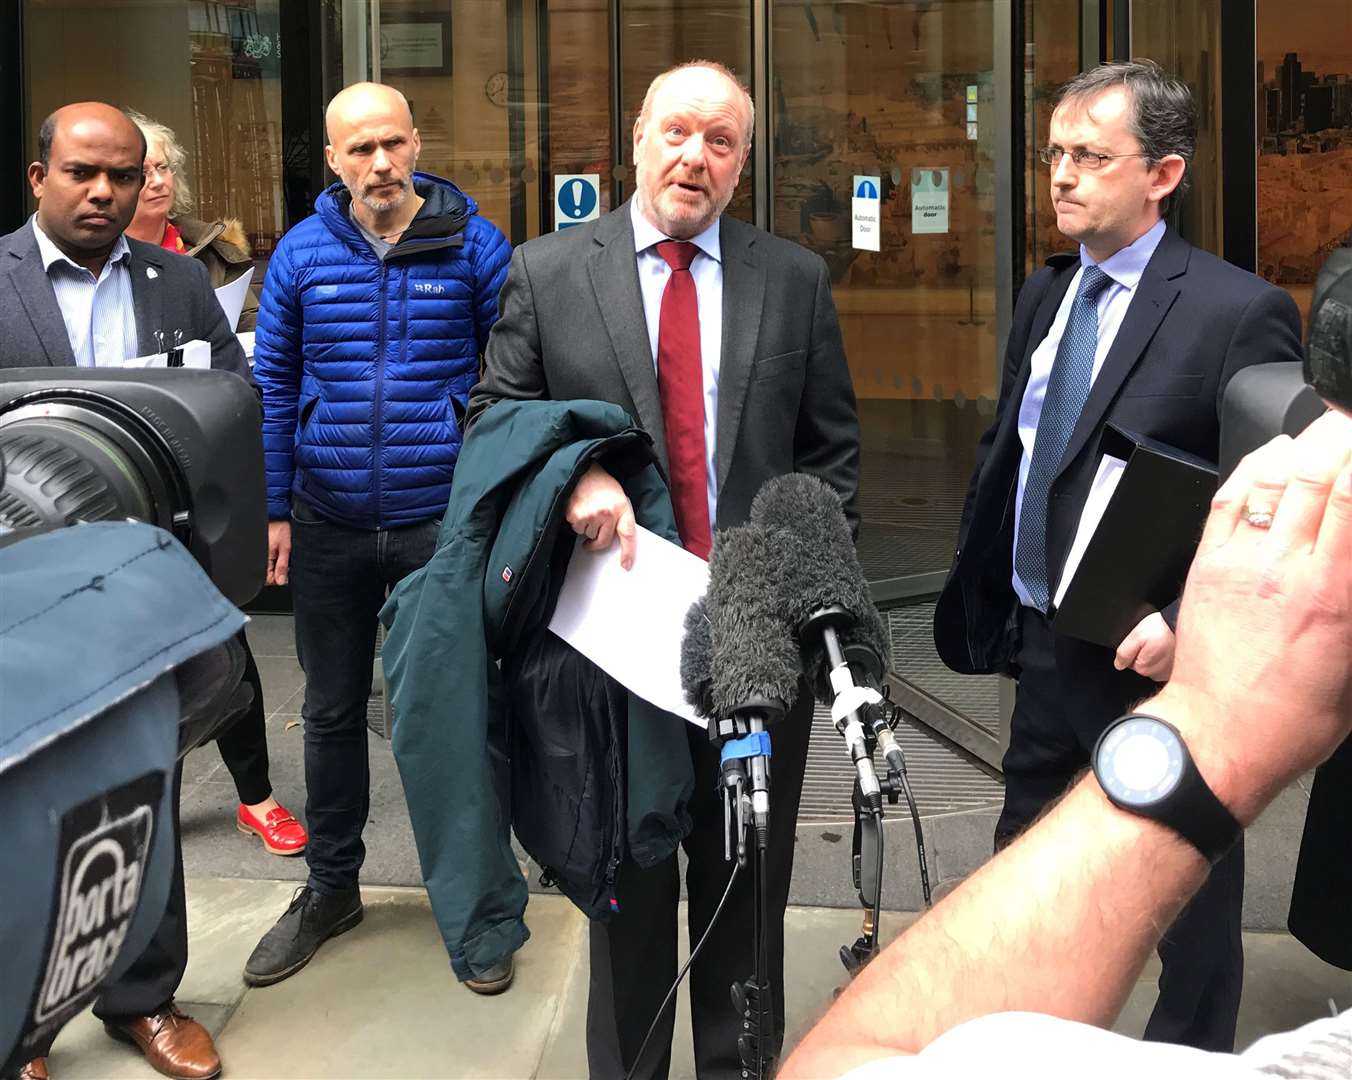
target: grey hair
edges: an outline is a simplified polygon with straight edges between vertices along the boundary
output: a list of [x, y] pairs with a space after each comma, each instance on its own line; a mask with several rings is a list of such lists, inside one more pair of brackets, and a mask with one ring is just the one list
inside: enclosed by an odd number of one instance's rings
[[153, 120], [136, 110], [127, 108], [125, 112], [141, 132], [146, 145], [146, 157], [152, 145], [158, 143], [163, 153], [166, 163], [172, 168], [174, 175], [174, 195], [168, 216], [173, 219], [193, 210], [194, 198], [186, 174], [187, 152], [178, 141], [173, 130], [166, 125]]
[[1085, 106], [1104, 92], [1119, 87], [1123, 88], [1131, 105], [1130, 128], [1148, 162], [1153, 166], [1167, 156], [1176, 155], [1184, 160], [1185, 168], [1178, 185], [1161, 206], [1162, 213], [1167, 213], [1175, 202], [1181, 201], [1190, 188], [1191, 170], [1197, 144], [1198, 116], [1193, 94], [1185, 81], [1168, 74], [1151, 59], [1102, 64], [1078, 75], [1059, 89], [1055, 103], [1057, 108], [1069, 103]]
[[658, 74], [651, 82], [646, 92], [638, 118], [640, 123], [645, 122], [649, 116], [653, 100], [664, 82], [674, 74], [689, 69], [701, 68], [713, 71], [722, 76], [734, 85], [741, 94], [747, 113], [746, 143], [750, 145], [754, 130], [754, 103], [749, 89], [730, 68], [720, 62], [701, 59], [695, 59], [678, 64]]

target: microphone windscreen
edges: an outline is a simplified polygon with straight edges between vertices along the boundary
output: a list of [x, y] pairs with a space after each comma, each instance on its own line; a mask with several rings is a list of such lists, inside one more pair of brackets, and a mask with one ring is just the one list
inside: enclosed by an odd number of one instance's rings
[[680, 676], [684, 697], [698, 715], [709, 719], [713, 714], [711, 695], [712, 671], [711, 655], [712, 649], [711, 624], [707, 613], [706, 598], [701, 598], [690, 607], [685, 616], [680, 658]]
[[[890, 652], [887, 631], [872, 600], [840, 499], [834, 489], [814, 476], [795, 472], [767, 481], [753, 501], [750, 521], [766, 529], [771, 537], [774, 587], [782, 610], [795, 632], [815, 613], [834, 604], [846, 609], [850, 624], [837, 630], [841, 646], [861, 645], [875, 652], [885, 667]], [[819, 637], [802, 642], [804, 663], [818, 701], [830, 702], [834, 696], [829, 680], [830, 665]]]
[[716, 533], [710, 563], [709, 584], [706, 599], [711, 639], [711, 703], [716, 716], [723, 717], [757, 699], [775, 699], [788, 708], [797, 697], [800, 667], [796, 638], [777, 600], [772, 578], [770, 540], [764, 529], [754, 526], [739, 526]]

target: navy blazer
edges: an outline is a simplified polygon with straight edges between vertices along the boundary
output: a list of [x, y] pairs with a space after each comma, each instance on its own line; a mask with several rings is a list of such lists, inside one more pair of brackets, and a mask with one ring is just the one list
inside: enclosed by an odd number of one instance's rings
[[[136, 315], [139, 356], [163, 351], [158, 341], [172, 342], [178, 332], [183, 342], [201, 338], [211, 343], [213, 369], [231, 371], [250, 381], [246, 358], [209, 283], [207, 271], [199, 261], [128, 237], [133, 300]], [[0, 369], [75, 365], [67, 330], [30, 221], [18, 229], [0, 238], [0, 352]]]
[[[1165, 232], [1142, 277], [1069, 442], [1049, 495], [1047, 538], [1048, 582], [1058, 581], [1098, 463], [1100, 435], [1108, 422], [1215, 463], [1218, 459], [1220, 407], [1225, 386], [1237, 370], [1256, 363], [1300, 361], [1301, 325], [1297, 306], [1284, 290], [1192, 246], [1171, 229]], [[995, 422], [981, 438], [962, 516], [957, 551], [933, 618], [937, 652], [950, 668], [966, 675], [1006, 671], [1018, 647], [1018, 600], [1011, 584], [1014, 510], [1022, 447], [1018, 432], [1018, 415], [1031, 368], [1031, 356], [1048, 332], [1080, 261], [1076, 253], [1055, 255], [1026, 282], [1018, 298], [1004, 362]]]

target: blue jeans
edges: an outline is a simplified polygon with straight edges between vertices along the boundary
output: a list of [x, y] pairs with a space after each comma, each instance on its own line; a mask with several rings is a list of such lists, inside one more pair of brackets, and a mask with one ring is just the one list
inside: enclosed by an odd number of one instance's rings
[[297, 655], [307, 681], [303, 708], [309, 884], [317, 892], [330, 895], [356, 888], [365, 850], [361, 835], [369, 813], [369, 770], [366, 713], [372, 682], [377, 616], [390, 588], [411, 572], [423, 566], [435, 551], [441, 521], [433, 520], [400, 528], [369, 530], [354, 529], [326, 521], [301, 500], [293, 500], [292, 545], [289, 579], [292, 592]]

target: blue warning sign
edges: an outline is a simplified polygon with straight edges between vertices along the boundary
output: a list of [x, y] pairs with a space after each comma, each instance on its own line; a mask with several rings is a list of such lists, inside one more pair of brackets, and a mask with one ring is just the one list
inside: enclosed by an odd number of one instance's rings
[[596, 219], [599, 215], [599, 186], [600, 178], [598, 174], [569, 174], [555, 176], [555, 211], [556, 229], [563, 228]]
[[879, 197], [878, 189], [873, 180], [868, 178], [860, 178], [855, 191], [855, 198], [878, 199]]

